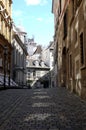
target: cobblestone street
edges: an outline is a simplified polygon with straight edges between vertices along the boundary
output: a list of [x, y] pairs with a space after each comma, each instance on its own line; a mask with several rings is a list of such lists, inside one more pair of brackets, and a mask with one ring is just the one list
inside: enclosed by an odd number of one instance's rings
[[67, 90], [64, 88], [50, 88], [46, 89], [11, 89], [0, 91], [0, 130], [86, 130], [86, 102], [82, 100], [77, 96], [76, 95], [71, 93]]

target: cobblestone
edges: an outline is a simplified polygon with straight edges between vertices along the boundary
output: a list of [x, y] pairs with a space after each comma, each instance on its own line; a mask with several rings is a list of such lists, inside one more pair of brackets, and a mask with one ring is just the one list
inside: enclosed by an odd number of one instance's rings
[[0, 91], [0, 130], [86, 130], [86, 101], [81, 100], [79, 97], [70, 92], [64, 88], [59, 88], [58, 86], [58, 88], [38, 89], [9, 89], [4, 91]]

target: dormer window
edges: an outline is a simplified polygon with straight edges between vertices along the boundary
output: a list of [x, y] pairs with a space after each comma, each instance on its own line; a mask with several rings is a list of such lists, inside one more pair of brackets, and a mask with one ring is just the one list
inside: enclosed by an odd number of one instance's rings
[[44, 66], [44, 62], [42, 60], [41, 65], [43, 68]]
[[35, 66], [39, 66], [39, 62], [37, 61], [35, 61]]

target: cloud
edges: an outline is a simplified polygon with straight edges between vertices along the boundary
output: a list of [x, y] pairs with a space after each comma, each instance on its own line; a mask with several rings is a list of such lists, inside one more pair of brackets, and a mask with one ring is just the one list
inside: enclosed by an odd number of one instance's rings
[[38, 20], [36, 21], [38, 21], [42, 22], [43, 20], [44, 19], [40, 17], [36, 19]]
[[45, 0], [25, 0], [25, 1], [28, 6], [31, 5], [44, 5], [49, 1]]

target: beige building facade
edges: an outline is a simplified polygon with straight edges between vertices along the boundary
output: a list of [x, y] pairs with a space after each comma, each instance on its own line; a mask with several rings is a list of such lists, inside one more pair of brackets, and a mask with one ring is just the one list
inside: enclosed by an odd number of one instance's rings
[[[54, 10], [53, 12], [56, 20], [55, 25], [55, 29], [54, 42], [56, 42], [57, 48], [58, 48], [56, 52], [57, 53], [57, 57], [58, 65], [57, 63], [58, 71], [58, 85], [67, 87], [67, 88], [76, 93], [83, 98], [86, 98], [86, 44], [85, 46], [86, 40], [86, 36], [85, 38], [86, 32], [86, 1], [84, 0], [63, 0], [65, 1], [59, 0], [57, 3], [58, 6], [56, 7], [57, 13], [57, 15], [56, 16]], [[53, 0], [52, 5], [52, 9], [55, 10], [55, 6], [57, 5], [54, 5], [55, 0]]]
[[0, 76], [4, 74], [10, 77], [10, 72], [11, 74], [10, 70], [11, 64], [11, 52], [12, 50], [11, 43], [12, 27], [11, 11], [12, 0], [6, 0], [8, 1], [4, 0], [0, 0]]

